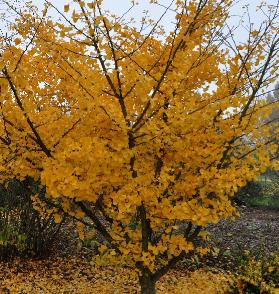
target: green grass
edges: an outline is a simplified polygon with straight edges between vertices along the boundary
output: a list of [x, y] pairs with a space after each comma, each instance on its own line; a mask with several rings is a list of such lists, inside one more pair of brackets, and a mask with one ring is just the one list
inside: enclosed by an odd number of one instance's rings
[[279, 197], [249, 197], [248, 199], [248, 196], [246, 200], [245, 198], [245, 202], [246, 202], [248, 206], [257, 207], [266, 207], [275, 208], [279, 208]]

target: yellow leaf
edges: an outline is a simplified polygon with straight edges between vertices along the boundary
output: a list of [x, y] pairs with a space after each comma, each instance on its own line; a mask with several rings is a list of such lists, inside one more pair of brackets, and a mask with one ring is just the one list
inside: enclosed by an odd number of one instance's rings
[[18, 38], [17, 37], [14, 41], [16, 45], [19, 45], [21, 42], [22, 41]]
[[93, 9], [94, 7], [94, 3], [92, 2], [87, 4], [88, 8]]
[[92, 35], [94, 35], [94, 29], [92, 28], [89, 29], [89, 34]]
[[55, 223], [61, 223], [62, 219], [62, 216], [60, 214], [56, 214], [55, 213], [54, 218]]
[[83, 215], [85, 215], [83, 211], [79, 210], [78, 211], [77, 210], [75, 214], [77, 218], [81, 218], [85, 216]]
[[64, 11], [66, 14], [69, 10], [69, 4], [65, 4], [67, 5], [64, 5]]

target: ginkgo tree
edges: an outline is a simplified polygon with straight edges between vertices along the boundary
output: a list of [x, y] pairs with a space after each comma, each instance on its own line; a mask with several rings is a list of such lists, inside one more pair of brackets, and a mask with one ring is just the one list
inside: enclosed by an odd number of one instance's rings
[[[62, 213], [71, 214], [82, 221], [90, 222], [106, 241], [99, 248], [100, 256], [97, 261], [130, 266], [138, 271], [141, 293], [155, 293], [155, 283], [176, 263], [194, 252], [204, 254], [208, 250], [198, 241], [205, 234], [201, 229], [207, 225], [235, 215], [236, 211], [229, 199], [241, 186], [255, 178], [268, 167], [277, 163], [271, 160], [278, 143], [278, 130], [269, 135], [270, 128], [276, 129], [276, 120], [268, 123], [259, 118], [267, 117], [273, 108], [262, 97], [278, 74], [278, 7], [260, 6], [267, 18], [257, 30], [248, 22], [247, 42], [238, 44], [233, 35], [234, 28], [227, 26], [233, 0], [213, 0], [171, 1], [167, 7], [157, 1], [150, 1], [151, 5], [164, 6], [164, 12], [160, 19], [154, 20], [144, 14], [140, 24], [135, 24], [126, 17], [131, 9], [138, 9], [135, 2], [123, 16], [117, 16], [104, 9], [101, 0], [91, 2], [76, 0], [65, 4], [63, 12], [46, 0], [44, 9], [41, 13], [28, 1], [22, 10], [8, 0], [2, 2], [15, 16], [9, 26], [9, 36], [3, 35], [1, 39], [1, 79], [0, 161], [2, 179], [31, 177], [39, 182], [53, 204], [60, 208]], [[159, 21], [169, 11], [175, 14], [173, 31], [166, 32]], [[57, 21], [52, 17], [53, 12], [60, 17]]]

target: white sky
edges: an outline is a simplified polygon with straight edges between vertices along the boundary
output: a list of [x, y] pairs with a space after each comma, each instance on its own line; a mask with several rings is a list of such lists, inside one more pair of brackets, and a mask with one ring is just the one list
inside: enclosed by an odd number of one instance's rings
[[[242, 15], [244, 11], [243, 11], [242, 7], [248, 4], [251, 21], [255, 24], [255, 28], [261, 23], [264, 18], [262, 13], [256, 11], [256, 7], [260, 4], [261, 0], [236, 0], [237, 3], [234, 6], [232, 12], [233, 15]], [[157, 19], [160, 17], [165, 10], [164, 8], [157, 5], [150, 5], [148, 0], [136, 0], [140, 4], [134, 8], [129, 14], [130, 17], [134, 17], [136, 19], [141, 19], [143, 10], [149, 10], [151, 16]], [[107, 9], [116, 14], [121, 15], [131, 6], [131, 0], [103, 0], [104, 6]], [[162, 20], [161, 24], [165, 26], [168, 31], [172, 29], [171, 23], [174, 16], [174, 12], [169, 11]], [[74, 1], [70, 0], [52, 0], [51, 2], [58, 8], [62, 11], [65, 4], [70, 4]], [[237, 36], [235, 37], [239, 40], [245, 40], [244, 31], [240, 29], [236, 32]], [[38, 7], [43, 7], [44, 0], [32, 0]], [[264, 0], [265, 3], [272, 5], [276, 5], [279, 0]], [[167, 6], [171, 3], [171, 0], [159, 0], [159, 4], [160, 3]], [[236, 25], [240, 18], [236, 16], [232, 21], [231, 25]], [[55, 13], [54, 11], [50, 13]]]

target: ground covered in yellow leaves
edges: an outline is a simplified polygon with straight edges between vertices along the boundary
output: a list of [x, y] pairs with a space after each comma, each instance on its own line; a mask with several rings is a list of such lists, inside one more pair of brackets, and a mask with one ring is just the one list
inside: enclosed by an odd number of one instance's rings
[[[100, 293], [124, 293], [139, 293], [138, 280], [136, 273], [128, 268], [102, 267], [102, 268], [93, 265], [88, 262], [77, 259], [75, 260], [58, 259], [38, 260], [23, 260], [17, 259], [12, 262], [4, 263], [0, 263], [0, 293]], [[194, 294], [207, 293], [209, 294], [224, 293], [231, 288], [232, 279], [227, 275], [199, 270], [189, 274], [179, 271], [172, 271], [168, 275], [164, 276], [162, 280], [158, 282], [157, 289], [158, 293], [181, 293]]]

